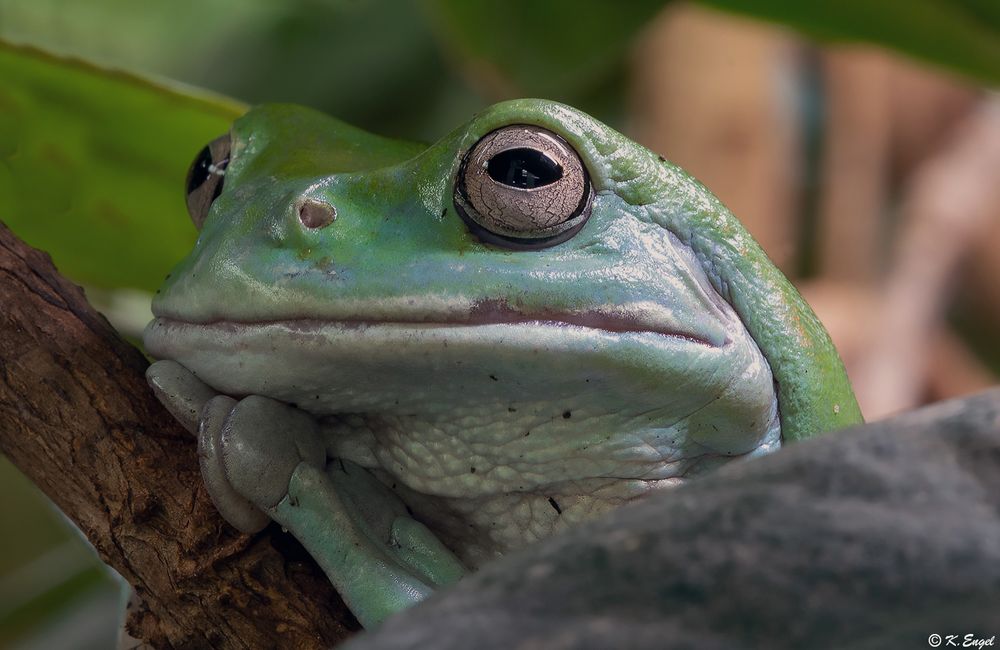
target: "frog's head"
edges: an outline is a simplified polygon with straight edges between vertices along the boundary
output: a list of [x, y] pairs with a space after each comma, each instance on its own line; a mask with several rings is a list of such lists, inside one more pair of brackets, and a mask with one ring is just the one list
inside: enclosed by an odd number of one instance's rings
[[305, 108], [273, 104], [253, 109], [199, 156], [189, 179], [189, 207], [201, 234], [192, 253], [175, 269], [153, 302], [155, 316], [144, 338], [151, 354], [178, 360], [223, 393], [268, 395], [319, 413], [378, 412], [400, 417], [502, 419], [510, 412], [557, 420], [586, 417], [616, 429], [625, 421], [650, 431], [668, 427], [728, 455], [750, 451], [777, 432], [776, 397], [783, 436], [793, 438], [857, 421], [857, 410], [835, 351], [810, 310], [727, 210], [706, 189], [678, 168], [574, 108], [538, 99], [498, 103], [431, 147], [378, 138]]

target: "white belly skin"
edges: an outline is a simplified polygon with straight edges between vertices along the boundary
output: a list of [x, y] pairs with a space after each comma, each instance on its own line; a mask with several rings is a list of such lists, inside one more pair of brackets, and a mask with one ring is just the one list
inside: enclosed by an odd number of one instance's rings
[[509, 421], [509, 430], [518, 431], [521, 438], [509, 438], [497, 445], [470, 444], [443, 431], [429, 431], [421, 423], [409, 422], [409, 428], [400, 431], [396, 418], [390, 423], [379, 417], [353, 416], [326, 420], [329, 456], [347, 458], [372, 469], [376, 476], [399, 495], [418, 519], [430, 527], [471, 568], [657, 490], [668, 489], [734, 459], [767, 453], [781, 447], [777, 418], [757, 447], [741, 455], [725, 455], [685, 438], [683, 420], [673, 427], [619, 435], [584, 433], [590, 426], [613, 426], [615, 418], [604, 417], [602, 422], [579, 422], [578, 436], [569, 435], [559, 421], [541, 422], [530, 428]]

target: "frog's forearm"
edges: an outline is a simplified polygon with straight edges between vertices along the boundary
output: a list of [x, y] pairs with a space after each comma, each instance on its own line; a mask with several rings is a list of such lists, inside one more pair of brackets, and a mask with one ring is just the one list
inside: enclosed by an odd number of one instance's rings
[[362, 529], [358, 527], [343, 499], [332, 488], [332, 484], [322, 470], [302, 462], [294, 471], [290, 482], [288, 495], [269, 511], [272, 518], [293, 533], [317, 561], [362, 625], [368, 628], [376, 625], [389, 615], [422, 600], [432, 593], [433, 588], [404, 568]]
[[312, 418], [287, 404], [255, 395], [239, 400], [214, 393], [187, 369], [171, 360], [152, 364], [146, 374], [161, 400], [198, 435], [202, 474], [213, 501], [228, 522], [249, 533], [260, 529], [273, 519], [292, 532], [312, 554], [364, 626], [375, 625], [387, 616], [426, 597], [436, 587], [452, 583], [465, 574], [465, 568], [428, 528], [409, 517], [405, 506], [394, 493], [363, 468], [347, 460], [335, 459], [328, 464]]
[[436, 584], [453, 581], [465, 573], [458, 561], [440, 542], [433, 544], [431, 533], [414, 521], [409, 527], [397, 520], [408, 518], [406, 508], [395, 494], [363, 468], [347, 460], [333, 459], [327, 463], [313, 420], [303, 412], [280, 402], [253, 395], [238, 402], [220, 395], [205, 405], [204, 416], [209, 416], [216, 401], [228, 409], [215, 450], [223, 474], [214, 479], [228, 481], [226, 489], [237, 493], [291, 532], [315, 558], [361, 623], [367, 627], [431, 594]]

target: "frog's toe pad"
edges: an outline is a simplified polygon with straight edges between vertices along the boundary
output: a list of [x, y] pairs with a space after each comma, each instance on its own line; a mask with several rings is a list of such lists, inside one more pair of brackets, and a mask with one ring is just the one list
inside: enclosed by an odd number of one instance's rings
[[228, 417], [237, 404], [236, 400], [225, 396], [217, 396], [206, 403], [200, 417], [199, 440], [199, 461], [203, 479], [210, 496], [219, 513], [232, 525], [243, 532], [252, 533], [259, 531], [268, 525], [270, 518], [249, 500], [234, 489], [225, 473], [222, 457], [222, 433]]
[[232, 408], [222, 427], [220, 440], [222, 466], [229, 483], [239, 493], [263, 510], [270, 510], [287, 494], [290, 479], [295, 468], [303, 461], [322, 469], [326, 461], [325, 449], [318, 435], [313, 417], [303, 411], [278, 401], [259, 396], [251, 396], [242, 400]]
[[199, 428], [199, 417], [204, 405], [217, 394], [182, 365], [172, 360], [163, 360], [152, 363], [146, 370], [146, 379], [158, 399], [175, 418], [191, 433], [197, 433]]

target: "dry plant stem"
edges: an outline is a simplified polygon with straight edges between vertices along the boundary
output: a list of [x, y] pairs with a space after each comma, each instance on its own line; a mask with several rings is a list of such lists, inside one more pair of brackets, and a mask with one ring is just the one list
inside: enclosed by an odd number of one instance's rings
[[977, 393], [1000, 384], [1000, 379], [981, 361], [974, 354], [958, 336], [943, 326], [937, 331], [932, 340], [928, 364], [927, 384], [929, 401], [934, 402]]
[[893, 179], [906, 179], [924, 161], [935, 154], [947, 142], [954, 129], [978, 104], [984, 93], [974, 85], [903, 59], [893, 60], [889, 84], [891, 124], [891, 166]]
[[958, 129], [948, 146], [920, 167], [911, 182], [902, 204], [902, 215], [905, 226], [887, 283], [881, 310], [866, 359], [853, 379], [867, 417], [874, 418], [900, 411], [917, 403], [925, 387], [932, 339], [940, 324], [950, 282], [961, 260], [997, 214], [1000, 203], [1000, 188], [996, 170], [1000, 169], [1000, 99], [993, 98], [983, 102]]
[[821, 276], [826, 279], [872, 284], [879, 276], [880, 250], [889, 158], [889, 140], [891, 121], [888, 83], [891, 70], [891, 61], [885, 53], [867, 48], [845, 47], [829, 49], [824, 55], [824, 65], [828, 115], [824, 138], [822, 192], [819, 203]]
[[135, 348], [122, 340], [103, 318], [88, 305], [81, 290], [57, 274], [48, 256], [23, 245], [0, 223], [0, 449], [78, 525], [104, 559], [134, 585], [142, 602], [127, 624], [130, 634], [158, 648], [214, 648], [326, 647], [350, 635], [356, 624], [319, 570], [296, 544], [273, 527], [255, 537], [240, 534], [220, 520], [201, 484], [194, 439], [168, 416], [149, 391], [143, 375], [147, 362]]
[[[967, 267], [961, 278], [965, 291], [976, 297], [976, 314], [985, 321], [984, 326], [985, 331], [1000, 332], [1000, 268], [1000, 205], [997, 205], [997, 214], [981, 237], [977, 241], [970, 253]], [[1000, 170], [998, 170], [998, 182], [1000, 184]]]
[[[866, 363], [873, 353], [871, 349], [871, 339], [880, 326], [882, 299], [874, 288], [863, 287], [854, 283], [819, 280], [800, 284], [799, 289], [827, 328], [844, 362], [850, 377], [857, 380], [866, 369]], [[998, 384], [1000, 380], [967, 346], [967, 345], [942, 322], [932, 333], [926, 349], [928, 356], [924, 383], [925, 389], [920, 396], [930, 402], [949, 399], [980, 392]], [[863, 394], [866, 403], [873, 403], [867, 394]], [[861, 388], [861, 381], [854, 381], [856, 389]]]

